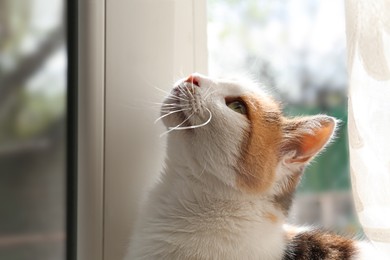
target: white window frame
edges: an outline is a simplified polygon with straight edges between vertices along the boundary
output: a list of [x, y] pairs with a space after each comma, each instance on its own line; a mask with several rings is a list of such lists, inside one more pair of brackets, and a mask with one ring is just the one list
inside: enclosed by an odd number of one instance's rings
[[[125, 252], [136, 213], [137, 202], [141, 200], [143, 190], [158, 173], [162, 159], [163, 150], [161, 145], [152, 146], [148, 139], [155, 140], [157, 133], [153, 131], [139, 131], [136, 126], [148, 126], [143, 117], [131, 110], [124, 109], [121, 105], [127, 100], [131, 106], [134, 102], [134, 96], [142, 99], [154, 94], [155, 90], [150, 85], [142, 84], [133, 76], [138, 73], [147, 78], [151, 84], [167, 90], [174, 80], [195, 71], [207, 74], [207, 46], [206, 29], [207, 23], [206, 0], [86, 0], [79, 2], [79, 81], [78, 158], [77, 257], [83, 260], [121, 260]], [[151, 154], [150, 158], [142, 160], [137, 159], [136, 154]], [[126, 139], [140, 141], [140, 147]]]

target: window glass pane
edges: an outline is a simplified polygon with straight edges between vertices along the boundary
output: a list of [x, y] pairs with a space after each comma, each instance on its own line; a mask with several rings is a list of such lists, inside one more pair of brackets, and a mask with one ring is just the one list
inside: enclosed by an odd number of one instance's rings
[[1, 0], [0, 5], [0, 259], [63, 259], [65, 255], [65, 147], [66, 73], [66, 52], [64, 24], [64, 4], [62, 0]]
[[250, 75], [266, 85], [284, 105], [286, 114], [291, 115], [303, 115], [323, 113], [334, 116], [342, 121], [339, 128], [336, 141], [307, 169], [295, 201], [295, 206], [290, 214], [292, 222], [300, 224], [318, 224], [328, 228], [346, 231], [361, 232], [354, 213], [354, 208], [351, 197], [348, 162], [346, 93], [347, 83], [347, 75], [345, 63], [345, 44], [344, 7], [342, 1], [298, 0], [286, 1], [282, 0], [270, 1], [208, 0], [208, 30], [209, 68], [211, 76], [236, 75], [237, 71]]

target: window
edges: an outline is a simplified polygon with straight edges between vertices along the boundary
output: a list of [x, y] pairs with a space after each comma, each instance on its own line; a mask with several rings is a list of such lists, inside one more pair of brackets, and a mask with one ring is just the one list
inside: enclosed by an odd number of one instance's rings
[[24, 1], [4, 0], [0, 4], [0, 162], [0, 259], [65, 259], [66, 223], [66, 107], [67, 84], [66, 77], [67, 64], [65, 28], [65, 8], [63, 0], [44, 0]]

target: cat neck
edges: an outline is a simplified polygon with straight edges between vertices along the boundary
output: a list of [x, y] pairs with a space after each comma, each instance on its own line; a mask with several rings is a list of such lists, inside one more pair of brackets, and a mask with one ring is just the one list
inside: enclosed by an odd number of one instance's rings
[[206, 167], [200, 166], [194, 166], [193, 162], [181, 160], [177, 160], [166, 159], [166, 165], [163, 176], [166, 182], [177, 187], [177, 192], [182, 192], [181, 196], [191, 198], [204, 197], [210, 200], [242, 201], [248, 199], [248, 196], [237, 190], [233, 187], [219, 180], [214, 173]]
[[162, 179], [162, 186], [170, 187], [170, 189], [165, 190], [174, 201], [178, 201], [181, 204], [190, 203], [192, 208], [197, 205], [199, 211], [222, 210], [226, 211], [226, 207], [232, 210], [243, 211], [238, 214], [247, 214], [259, 221], [264, 221], [260, 218], [265, 218], [265, 222], [270, 221], [275, 226], [282, 226], [286, 218], [282, 211], [273, 204], [272, 197], [268, 195], [248, 194], [232, 187], [219, 180], [213, 173], [208, 172], [204, 169], [195, 169], [190, 167], [185, 163], [176, 163], [178, 161], [166, 160], [166, 165]]

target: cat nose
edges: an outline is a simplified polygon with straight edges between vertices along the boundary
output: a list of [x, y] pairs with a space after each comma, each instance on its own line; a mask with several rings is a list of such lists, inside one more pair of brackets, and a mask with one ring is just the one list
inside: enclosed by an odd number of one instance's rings
[[195, 74], [193, 74], [189, 76], [184, 82], [192, 83], [193, 84], [199, 87], [200, 87], [200, 77], [197, 75]]

